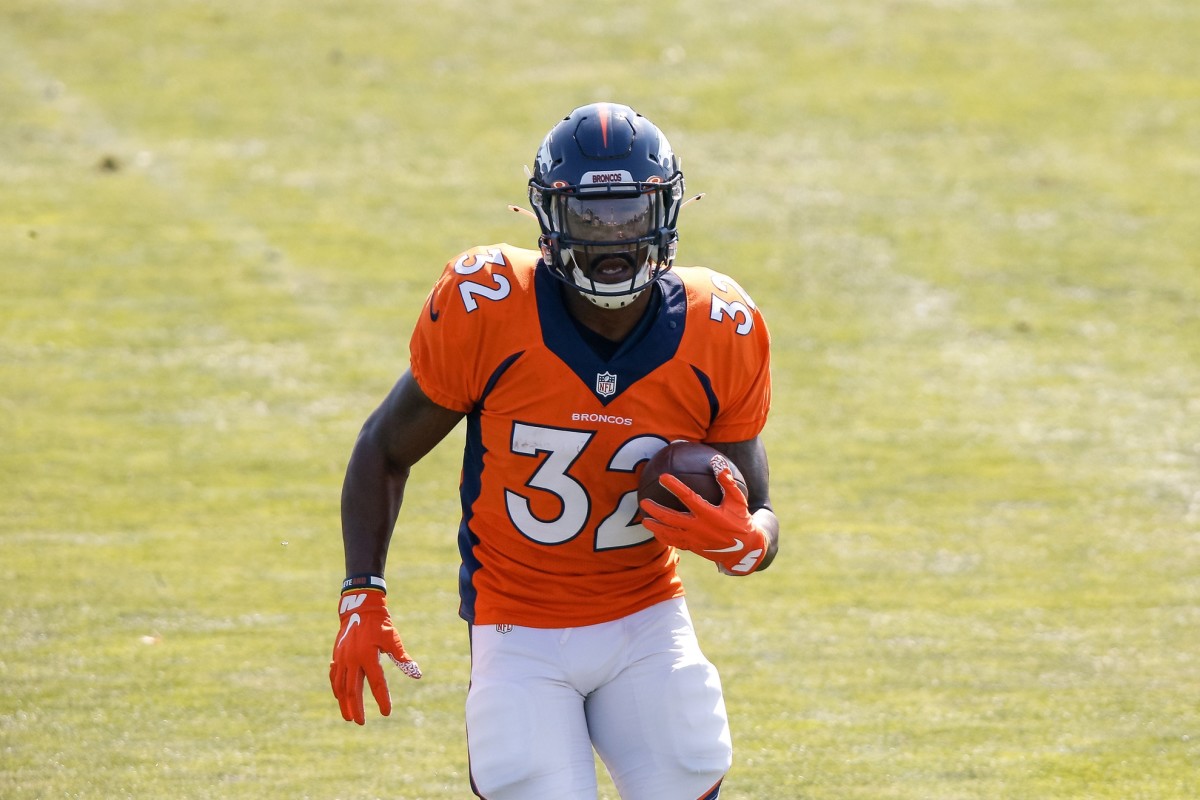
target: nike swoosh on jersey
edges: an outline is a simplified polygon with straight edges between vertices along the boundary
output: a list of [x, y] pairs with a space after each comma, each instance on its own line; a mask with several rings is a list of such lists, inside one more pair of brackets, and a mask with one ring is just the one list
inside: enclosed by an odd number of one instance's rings
[[337, 643], [337, 647], [340, 647], [346, 637], [350, 632], [352, 628], [359, 624], [361, 620], [359, 613], [353, 613], [349, 619], [345, 630]]
[[440, 316], [440, 312], [434, 309], [433, 303], [433, 299], [431, 298], [428, 305], [428, 311], [431, 321], [436, 322]]
[[734, 545], [721, 549], [707, 549], [703, 552], [714, 553], [728, 553], [737, 552], [743, 549], [744, 545], [741, 539], [734, 538]]

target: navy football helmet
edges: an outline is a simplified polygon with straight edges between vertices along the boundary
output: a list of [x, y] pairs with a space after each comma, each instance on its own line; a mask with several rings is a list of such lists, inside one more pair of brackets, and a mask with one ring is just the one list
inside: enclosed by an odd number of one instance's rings
[[668, 140], [656, 126], [628, 106], [598, 102], [575, 109], [549, 132], [540, 146], [529, 185], [529, 198], [542, 230], [540, 245], [545, 263], [553, 274], [602, 308], [618, 308], [630, 304], [660, 275], [670, 269], [677, 245], [677, 219], [683, 203], [684, 177]]

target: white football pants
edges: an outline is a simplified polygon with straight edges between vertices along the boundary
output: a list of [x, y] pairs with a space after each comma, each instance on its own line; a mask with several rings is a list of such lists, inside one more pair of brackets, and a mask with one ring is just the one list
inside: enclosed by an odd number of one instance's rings
[[488, 625], [473, 626], [471, 684], [466, 702], [467, 735], [473, 790], [485, 800], [595, 800], [597, 792], [593, 746], [607, 768], [623, 800], [694, 800], [717, 797], [713, 791], [730, 766], [732, 747], [718, 672], [702, 653], [684, 600], [675, 598], [614, 622], [569, 629], [542, 629]]

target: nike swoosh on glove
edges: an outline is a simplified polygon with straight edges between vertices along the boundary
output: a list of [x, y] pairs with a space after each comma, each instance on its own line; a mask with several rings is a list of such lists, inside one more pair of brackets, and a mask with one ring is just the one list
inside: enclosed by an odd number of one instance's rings
[[419, 679], [422, 675], [418, 665], [407, 655], [398, 633], [392, 623], [383, 592], [376, 590], [348, 591], [342, 595], [339, 608], [340, 626], [334, 646], [329, 674], [332, 691], [339, 703], [343, 719], [365, 725], [363, 683], [365, 678], [383, 717], [391, 713], [391, 699], [381, 662], [381, 654], [385, 654], [410, 678]]
[[727, 466], [715, 474], [724, 492], [720, 505], [712, 505], [671, 474], [662, 474], [659, 483], [673, 493], [688, 508], [686, 512], [676, 511], [649, 500], [641, 500], [640, 507], [644, 514], [643, 524], [661, 542], [696, 554], [716, 563], [723, 572], [734, 575], [746, 575], [756, 570], [766, 555], [768, 544], [767, 536], [757, 525], [749, 510], [746, 498], [735, 482], [731, 471]]

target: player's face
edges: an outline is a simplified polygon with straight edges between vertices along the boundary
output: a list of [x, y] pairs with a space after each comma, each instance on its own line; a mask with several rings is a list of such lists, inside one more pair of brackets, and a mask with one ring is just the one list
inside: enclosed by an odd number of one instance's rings
[[576, 196], [567, 199], [566, 234], [569, 238], [598, 243], [632, 241], [649, 234], [653, 221], [653, 201], [650, 193], [628, 197], [605, 197], [589, 198]]
[[646, 260], [647, 249], [636, 240], [651, 233], [654, 217], [653, 197], [647, 194], [630, 197], [582, 198], [572, 197], [567, 200], [564, 232], [569, 239], [596, 244], [574, 248], [576, 261], [583, 274], [597, 283], [612, 284], [630, 281]]

